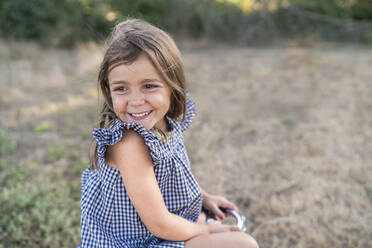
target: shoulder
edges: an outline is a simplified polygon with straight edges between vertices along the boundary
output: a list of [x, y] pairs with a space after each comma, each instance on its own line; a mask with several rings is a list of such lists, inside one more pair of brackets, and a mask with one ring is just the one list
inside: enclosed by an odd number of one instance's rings
[[128, 157], [133, 162], [147, 160], [150, 158], [149, 154], [149, 150], [145, 142], [143, 137], [136, 132], [132, 130], [123, 130], [123, 134], [121, 140], [107, 148], [106, 157], [106, 162], [111, 166], [116, 168], [120, 168], [123, 164], [128, 161]]

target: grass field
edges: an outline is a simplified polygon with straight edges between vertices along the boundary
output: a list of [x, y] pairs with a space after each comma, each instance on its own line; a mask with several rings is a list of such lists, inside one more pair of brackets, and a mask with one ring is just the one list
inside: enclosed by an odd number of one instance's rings
[[[185, 134], [186, 142], [194, 173], [202, 187], [211, 193], [221, 194], [236, 203], [247, 219], [247, 229], [258, 241], [261, 248], [306, 247], [344, 247], [363, 248], [372, 247], [372, 81], [372, 52], [370, 48], [348, 45], [316, 43], [311, 46], [275, 46], [263, 48], [241, 48], [203, 42], [184, 42], [179, 43], [183, 54], [189, 80], [190, 97], [197, 103], [197, 115], [192, 126]], [[87, 44], [73, 50], [44, 49], [30, 43], [0, 41], [0, 238], [0, 247], [75, 247], [80, 241], [80, 174], [88, 164], [88, 151], [91, 140], [91, 131], [96, 124], [98, 98], [95, 81], [97, 69], [103, 48], [94, 44]]]

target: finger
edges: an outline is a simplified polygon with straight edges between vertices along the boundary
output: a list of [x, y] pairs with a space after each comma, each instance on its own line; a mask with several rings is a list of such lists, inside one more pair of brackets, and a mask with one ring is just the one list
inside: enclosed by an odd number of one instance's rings
[[234, 210], [238, 212], [239, 212], [239, 210], [235, 204], [231, 202], [227, 201], [225, 202], [223, 202], [220, 206], [220, 207], [225, 208], [232, 210]]
[[217, 217], [217, 218], [222, 220], [223, 219], [225, 218], [225, 215], [220, 208], [216, 207], [214, 207], [212, 211], [213, 211], [213, 212]]
[[235, 232], [242, 232], [242, 231], [239, 227], [230, 225], [229, 227], [230, 231]]
[[223, 225], [226, 231], [227, 230], [231, 232], [239, 232], [243, 231], [238, 227], [233, 225], [224, 225], [223, 223]]

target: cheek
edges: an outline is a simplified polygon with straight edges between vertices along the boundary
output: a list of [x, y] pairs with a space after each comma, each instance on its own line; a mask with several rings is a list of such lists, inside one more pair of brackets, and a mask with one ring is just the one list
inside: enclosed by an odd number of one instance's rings
[[121, 111], [124, 110], [125, 103], [124, 99], [120, 99], [122, 98], [118, 96], [113, 96], [112, 99], [113, 108], [115, 113], [117, 114]]
[[162, 108], [163, 111], [167, 112], [169, 108], [170, 104], [170, 96], [169, 96], [166, 94], [161, 94], [154, 96], [152, 100], [157, 106], [157, 107]]

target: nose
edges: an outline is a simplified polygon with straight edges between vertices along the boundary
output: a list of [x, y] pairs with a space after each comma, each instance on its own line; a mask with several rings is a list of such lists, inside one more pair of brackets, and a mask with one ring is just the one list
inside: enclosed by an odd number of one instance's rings
[[145, 103], [145, 99], [143, 93], [139, 92], [133, 92], [130, 97], [129, 100], [128, 104], [131, 106], [139, 106], [144, 104]]

